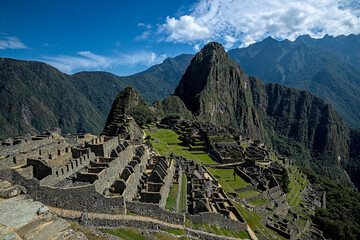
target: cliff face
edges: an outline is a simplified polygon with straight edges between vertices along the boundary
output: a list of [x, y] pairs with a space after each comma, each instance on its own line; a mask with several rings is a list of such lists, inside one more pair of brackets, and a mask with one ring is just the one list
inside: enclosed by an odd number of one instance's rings
[[267, 84], [254, 77], [249, 77], [231, 60], [220, 44], [216, 43], [209, 43], [194, 57], [175, 91], [175, 95], [179, 96], [188, 108], [199, 120], [208, 121], [222, 125], [231, 126], [241, 130], [245, 135], [264, 141], [279, 152], [296, 159], [301, 164], [310, 166], [319, 173], [327, 175], [344, 183], [349, 182], [340, 162], [346, 162], [349, 157], [349, 138], [350, 129], [328, 103], [305, 91], [301, 91], [277, 84]]
[[246, 135], [262, 140], [264, 140], [264, 131], [257, 110], [253, 107], [253, 103], [250, 85], [250, 79], [236, 63], [230, 59], [221, 45], [213, 42], [207, 45], [194, 57], [182, 78], [174, 94], [182, 99], [186, 106], [199, 120], [208, 121], [222, 125], [234, 127], [239, 129]]

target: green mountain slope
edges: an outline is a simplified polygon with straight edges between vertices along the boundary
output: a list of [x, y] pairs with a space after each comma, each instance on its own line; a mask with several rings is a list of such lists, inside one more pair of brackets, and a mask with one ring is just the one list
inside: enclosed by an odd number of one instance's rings
[[131, 76], [121, 77], [105, 72], [81, 72], [71, 76], [71, 80], [77, 89], [83, 93], [102, 114], [106, 117], [109, 112], [112, 105], [113, 101], [120, 91], [129, 86], [134, 86], [140, 93], [148, 103], [152, 103], [157, 99], [163, 99], [172, 94], [191, 59], [193, 55], [183, 54], [173, 58], [168, 58], [162, 63], [151, 67], [145, 71]]
[[[195, 56], [175, 91], [175, 95], [179, 96], [199, 120], [210, 121], [222, 125], [228, 125], [240, 129], [248, 136], [264, 140], [276, 150], [297, 160], [299, 164], [310, 166], [319, 173], [329, 176], [343, 183], [347, 183], [347, 177], [343, 170], [341, 163], [345, 166], [344, 162], [351, 162], [358, 166], [358, 163], [351, 161], [349, 157], [350, 147], [349, 143], [350, 135], [350, 129], [328, 103], [307, 92], [294, 89], [277, 84], [266, 84], [256, 78], [247, 76], [229, 57], [221, 45], [216, 43], [209, 43]], [[353, 178], [354, 182], [358, 183], [357, 180]]]
[[64, 132], [86, 132], [99, 133], [102, 120], [101, 116], [84, 95], [77, 90], [69, 79], [67, 75], [48, 65], [40, 62], [21, 61], [4, 58], [0, 58], [0, 98], [3, 102], [0, 106], [0, 124], [1, 126], [0, 137], [3, 138], [29, 132], [34, 133], [41, 132], [47, 128], [56, 126], [61, 127]]
[[229, 50], [229, 56], [242, 66], [245, 72], [251, 75], [256, 76], [266, 82], [280, 83], [289, 86], [302, 90], [306, 90], [314, 94], [319, 97], [326, 99], [350, 126], [360, 129], [360, 73], [359, 64], [360, 48], [358, 44], [360, 41], [360, 36], [352, 35], [347, 37], [343, 36], [335, 38], [326, 36], [322, 39], [313, 39], [308, 36], [299, 37], [296, 41], [292, 42], [286, 40], [279, 42], [269, 37], [263, 41], [242, 49]]
[[143, 72], [127, 77], [121, 77], [105, 72], [82, 72], [69, 76], [44, 63], [14, 60], [12, 59], [0, 58], [0, 96], [4, 103], [0, 107], [0, 139], [28, 132], [37, 133], [49, 127], [61, 127], [64, 132], [88, 132], [99, 134], [104, 125], [114, 99], [120, 91], [129, 86], [136, 86], [148, 102], [152, 102], [156, 99], [163, 99], [171, 95], [191, 59], [192, 55], [183, 54], [174, 58], [168, 58], [161, 64], [156, 65]]

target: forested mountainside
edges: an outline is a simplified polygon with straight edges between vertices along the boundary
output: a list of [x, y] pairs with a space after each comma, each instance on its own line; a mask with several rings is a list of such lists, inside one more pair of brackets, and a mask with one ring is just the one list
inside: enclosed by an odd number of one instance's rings
[[67, 75], [48, 65], [40, 62], [24, 61], [2, 58], [0, 58], [0, 94], [2, 101], [0, 108], [0, 136], [2, 139], [22, 133], [38, 133], [50, 127], [60, 127], [66, 132], [99, 132], [102, 122], [102, 116], [87, 98], [80, 92], [75, 87]]
[[350, 126], [360, 130], [360, 35], [341, 36], [334, 38], [326, 35], [323, 39], [314, 39], [307, 35], [298, 38], [293, 42], [286, 40], [282, 41], [278, 41], [270, 37], [260, 42], [253, 44], [246, 48], [233, 49], [228, 52], [229, 56], [241, 66], [247, 74], [259, 77], [262, 81], [274, 83], [280, 83], [284, 85], [294, 87], [301, 90], [306, 90], [321, 98], [326, 99]]
[[3, 103], [0, 107], [0, 139], [24, 133], [39, 133], [49, 127], [61, 127], [64, 133], [85, 132], [100, 133], [104, 125], [114, 99], [121, 90], [128, 86], [134, 86], [138, 89], [148, 102], [152, 102], [156, 99], [162, 99], [170, 95], [176, 87], [192, 56], [184, 54], [174, 58], [168, 58], [161, 64], [156, 65], [143, 72], [131, 76], [121, 77], [105, 72], [82, 72], [72, 75], [67, 75], [44, 63], [31, 61], [23, 61], [5, 58], [0, 58], [0, 93]]

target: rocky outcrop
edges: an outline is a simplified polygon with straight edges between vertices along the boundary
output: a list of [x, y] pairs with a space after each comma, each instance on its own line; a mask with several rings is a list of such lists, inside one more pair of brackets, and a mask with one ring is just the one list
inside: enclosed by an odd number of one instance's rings
[[253, 102], [250, 85], [251, 83], [249, 78], [239, 66], [229, 58], [223, 47], [218, 43], [212, 42], [207, 45], [198, 53], [194, 57], [182, 78], [174, 94], [182, 99], [187, 107], [199, 120], [213, 122], [225, 126], [230, 126], [239, 129], [246, 135], [261, 140], [265, 140], [264, 130], [257, 110], [253, 106]]
[[[70, 224], [63, 219], [49, 213], [49, 209], [43, 204], [28, 198], [26, 195], [21, 195], [18, 194], [7, 196], [9, 198], [0, 202], [0, 239], [12, 239], [16, 240], [27, 239], [70, 239], [87, 240], [86, 236], [82, 233], [73, 231], [70, 226]], [[13, 188], [22, 189], [22, 186], [13, 186], [8, 182], [0, 181], [0, 190]]]

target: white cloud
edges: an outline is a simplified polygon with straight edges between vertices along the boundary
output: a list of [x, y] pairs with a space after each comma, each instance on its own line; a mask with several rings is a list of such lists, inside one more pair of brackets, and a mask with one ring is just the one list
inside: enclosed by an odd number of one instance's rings
[[200, 0], [192, 8], [189, 15], [182, 16], [178, 19], [171, 17], [167, 17], [166, 23], [160, 26], [159, 32], [166, 34], [165, 41], [189, 43], [194, 45], [203, 44], [209, 41], [215, 40], [224, 44], [226, 48], [230, 48], [235, 44], [245, 46], [270, 36], [280, 39], [286, 39], [293, 40], [300, 35], [308, 34], [316, 38], [322, 37], [326, 34], [337, 36], [343, 34], [347, 35], [352, 33], [356, 34], [360, 34], [360, 3], [355, 0], [304, 0], [300, 1], [292, 0], [259, 0], [255, 1], [233, 0]]
[[139, 23], [138, 22], [138, 27], [142, 27], [147, 29], [151, 29], [152, 27], [152, 25], [151, 24]]
[[196, 22], [194, 17], [186, 15], [179, 17], [179, 20], [172, 18], [167, 17], [166, 24], [161, 26], [160, 31], [163, 31], [169, 34], [166, 41], [183, 42], [190, 42], [198, 40], [204, 40], [210, 38], [211, 36], [209, 29], [206, 27], [202, 26]]
[[140, 35], [135, 38], [135, 40], [139, 40], [148, 39], [149, 37], [150, 35], [151, 37], [152, 31], [150, 30], [146, 30], [148, 31], [145, 31]]
[[0, 39], [0, 49], [26, 49], [29, 48], [16, 37], [3, 37], [1, 38]]
[[193, 47], [194, 51], [196, 52], [200, 51], [200, 45], [199, 44], [195, 44]]
[[49, 56], [43, 56], [45, 62], [57, 68], [61, 71], [68, 73], [73, 73], [74, 71], [89, 70], [101, 70], [110, 69], [117, 66], [132, 66], [139, 65], [150, 66], [162, 62], [166, 57], [166, 55], [158, 55], [152, 52], [146, 51], [141, 51], [131, 54], [118, 53], [112, 56], [103, 56], [95, 54], [89, 51], [79, 51], [76, 56], [61, 55], [53, 57]]

